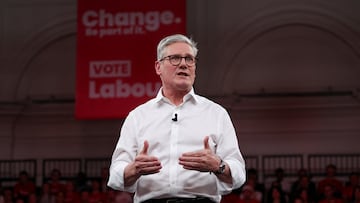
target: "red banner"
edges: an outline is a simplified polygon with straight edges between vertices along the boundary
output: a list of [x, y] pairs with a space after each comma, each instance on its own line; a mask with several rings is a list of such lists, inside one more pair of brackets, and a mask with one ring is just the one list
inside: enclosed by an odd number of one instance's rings
[[125, 1], [121, 0], [78, 0], [77, 55], [76, 96], [75, 114], [78, 119], [109, 118], [123, 118], [135, 107], [156, 95], [161, 83], [155, 72], [154, 65], [156, 58], [156, 45], [166, 35], [178, 33], [186, 34], [186, 7], [185, 0], [158, 0], [154, 1], [142, 0]]

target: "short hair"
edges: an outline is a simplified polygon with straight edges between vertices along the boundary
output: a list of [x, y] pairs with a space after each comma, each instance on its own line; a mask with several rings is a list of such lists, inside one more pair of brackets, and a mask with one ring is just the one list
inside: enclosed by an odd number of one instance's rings
[[191, 46], [194, 56], [196, 57], [198, 52], [197, 43], [190, 38], [187, 37], [187, 36], [180, 34], [173, 34], [175, 35], [171, 35], [164, 38], [158, 43], [157, 50], [157, 60], [161, 60], [164, 56], [163, 56], [165, 48], [170, 45], [177, 42], [182, 42], [186, 43]]

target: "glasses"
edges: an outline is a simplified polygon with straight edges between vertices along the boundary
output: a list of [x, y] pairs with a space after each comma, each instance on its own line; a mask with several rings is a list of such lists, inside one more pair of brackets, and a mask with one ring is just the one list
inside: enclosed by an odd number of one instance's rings
[[197, 58], [192, 56], [185, 56], [183, 57], [179, 55], [170, 55], [168, 56], [167, 56], [159, 60], [160, 61], [164, 61], [162, 60], [168, 59], [170, 63], [171, 64], [175, 66], [178, 66], [181, 62], [184, 57], [185, 61], [186, 65], [191, 66], [195, 65], [196, 61], [197, 63]]

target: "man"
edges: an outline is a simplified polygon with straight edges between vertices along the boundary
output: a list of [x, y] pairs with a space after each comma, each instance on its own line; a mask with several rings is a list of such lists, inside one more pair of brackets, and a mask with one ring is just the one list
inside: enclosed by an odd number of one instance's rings
[[198, 49], [195, 42], [183, 35], [177, 34], [166, 37], [159, 42], [157, 49], [157, 61], [155, 61], [155, 70], [162, 82], [162, 86], [155, 98], [139, 106], [129, 113], [122, 127], [119, 140], [113, 154], [108, 185], [115, 189], [131, 192], [135, 192], [134, 203], [147, 202], [198, 202], [202, 203], [215, 202], [220, 202], [221, 195], [241, 186], [245, 181], [245, 168], [244, 161], [240, 152], [235, 131], [229, 116], [225, 109], [219, 105], [205, 98], [195, 94], [193, 87], [194, 82]]

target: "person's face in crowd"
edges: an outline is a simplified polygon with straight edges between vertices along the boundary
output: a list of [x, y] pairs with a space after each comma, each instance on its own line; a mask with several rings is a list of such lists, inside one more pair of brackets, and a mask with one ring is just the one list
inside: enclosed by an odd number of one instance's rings
[[326, 173], [328, 177], [334, 177], [336, 174], [336, 169], [332, 167], [329, 167], [326, 169]]
[[53, 171], [51, 174], [51, 180], [54, 181], [59, 181], [60, 179], [60, 173], [57, 171]]
[[[175, 91], [189, 91], [191, 88], [195, 80], [195, 74], [196, 64], [191, 66], [187, 65], [184, 58], [182, 58], [180, 64], [176, 66], [170, 63], [170, 60], [166, 59], [161, 61], [157, 61], [155, 64], [156, 73], [159, 75], [163, 83], [164, 89], [169, 89]], [[182, 42], [178, 42], [167, 46], [164, 51], [163, 57], [171, 56], [176, 55], [183, 57], [188, 56], [194, 57], [193, 51], [190, 45], [186, 43]]]
[[25, 183], [28, 182], [28, 176], [24, 174], [21, 174], [19, 178], [19, 179], [21, 183]]

